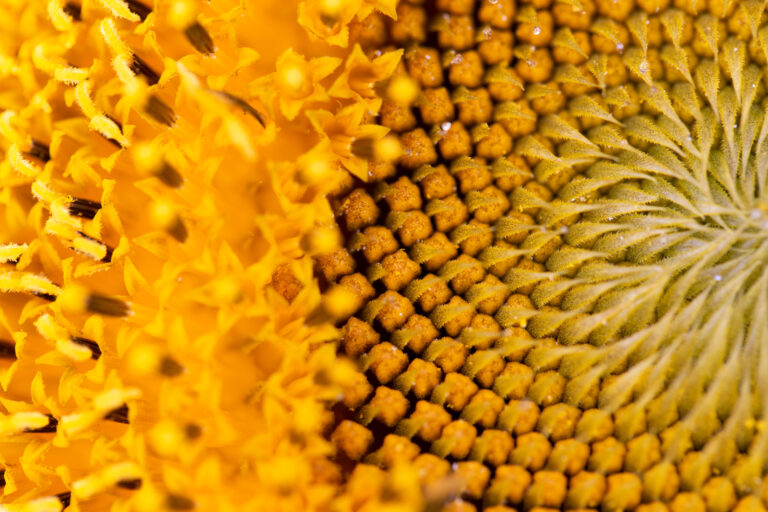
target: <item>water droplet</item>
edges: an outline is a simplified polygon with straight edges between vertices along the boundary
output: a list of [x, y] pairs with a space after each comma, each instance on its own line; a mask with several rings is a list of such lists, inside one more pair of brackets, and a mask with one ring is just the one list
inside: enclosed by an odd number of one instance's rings
[[537, 27], [534, 27], [532, 33], [534, 34], [532, 35], [537, 35], [541, 34], [541, 29], [539, 26], [535, 26]]
[[720, 281], [722, 280], [722, 276], [720, 275], [715, 275], [714, 278], [714, 280], [719, 282]]
[[452, 124], [451, 122], [445, 122], [443, 123], [442, 123], [440, 128], [443, 133], [443, 135], [449, 131], [451, 130]]

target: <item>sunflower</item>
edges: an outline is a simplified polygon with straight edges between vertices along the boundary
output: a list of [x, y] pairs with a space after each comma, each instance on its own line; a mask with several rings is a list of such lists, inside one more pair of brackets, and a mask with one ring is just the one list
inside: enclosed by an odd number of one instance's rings
[[548, 512], [553, 510], [751, 512], [768, 508], [768, 90], [768, 18], [765, 1], [681, 0], [0, 0], [0, 403], [1, 511], [235, 511]]

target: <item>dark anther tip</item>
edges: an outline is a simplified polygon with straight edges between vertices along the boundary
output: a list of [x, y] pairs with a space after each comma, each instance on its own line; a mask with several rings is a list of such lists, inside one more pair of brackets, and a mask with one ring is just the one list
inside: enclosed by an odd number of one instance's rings
[[16, 359], [15, 347], [15, 343], [11, 341], [4, 340], [0, 340], [0, 359]]
[[159, 81], [159, 75], [144, 61], [136, 55], [134, 53], [130, 67], [131, 71], [136, 75], [141, 75], [145, 77], [149, 85], [156, 85]]
[[78, 337], [71, 337], [71, 340], [75, 343], [87, 347], [91, 352], [91, 359], [97, 360], [101, 357], [102, 353], [100, 348], [98, 344], [94, 341], [86, 338]]
[[128, 415], [129, 417], [129, 410], [127, 405], [123, 404], [122, 406], [109, 412], [104, 418], [107, 420], [119, 423], [128, 424], [129, 422]]
[[27, 429], [26, 432], [29, 433], [55, 433], [57, 429], [58, 420], [51, 415], [48, 415], [48, 424], [42, 427], [35, 429]]
[[175, 360], [169, 356], [166, 356], [161, 359], [159, 370], [161, 374], [167, 377], [175, 377], [181, 375], [184, 371], [184, 367]]
[[29, 156], [37, 159], [43, 162], [47, 162], [51, 159], [49, 147], [45, 144], [32, 138], [30, 150], [25, 153]]
[[208, 55], [214, 54], [215, 48], [212, 39], [206, 29], [198, 22], [194, 22], [183, 31], [185, 35], [194, 48], [201, 53]]
[[75, 21], [77, 22], [81, 21], [81, 7], [73, 2], [68, 2], [63, 6], [63, 11]]
[[176, 115], [172, 108], [163, 101], [154, 95], [151, 95], [146, 103], [145, 108], [146, 113], [158, 122], [170, 127], [174, 125], [176, 121]]
[[93, 219], [98, 211], [102, 208], [101, 203], [87, 199], [75, 198], [70, 201], [68, 208], [70, 215], [87, 219]]
[[62, 505], [62, 508], [66, 508], [70, 505], [71, 501], [71, 492], [63, 492], [55, 495], [55, 497], [59, 500]]
[[162, 166], [156, 171], [155, 176], [164, 184], [172, 188], [179, 188], [184, 182], [184, 178], [178, 171], [169, 164], [164, 162]]
[[180, 495], [172, 494], [168, 494], [166, 501], [166, 505], [168, 509], [175, 510], [193, 510], [195, 507], [195, 502], [189, 498]]
[[181, 218], [177, 218], [176, 222], [174, 222], [168, 229], [167, 227], [167, 232], [176, 240], [181, 243], [185, 242], [188, 236], [188, 232]]
[[141, 3], [135, 0], [125, 0], [126, 4], [127, 4], [130, 11], [139, 16], [139, 17], [142, 22], [146, 20], [147, 16], [152, 12], [152, 9]]
[[129, 307], [124, 301], [114, 298], [94, 293], [91, 293], [88, 298], [86, 306], [88, 310], [94, 313], [110, 316], [119, 317], [126, 316], [130, 311]]

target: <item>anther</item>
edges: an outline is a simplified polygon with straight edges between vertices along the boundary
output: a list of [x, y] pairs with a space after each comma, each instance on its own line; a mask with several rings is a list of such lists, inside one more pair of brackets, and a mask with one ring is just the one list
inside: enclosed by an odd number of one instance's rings
[[166, 501], [166, 505], [168, 509], [175, 510], [193, 510], [195, 507], [195, 502], [188, 498], [180, 495], [172, 494], [168, 494]]
[[182, 374], [184, 371], [184, 367], [175, 360], [169, 356], [164, 356], [160, 362], [159, 370], [161, 374], [167, 377], [175, 377]]
[[49, 293], [41, 292], [32, 292], [32, 294], [47, 301], [52, 302], [56, 300], [58, 296]]
[[184, 433], [186, 437], [190, 440], [194, 440], [198, 438], [202, 435], [202, 427], [198, 425], [193, 423], [189, 423], [184, 426]]
[[[81, 231], [77, 233], [84, 239], [98, 245], [98, 252], [95, 252], [87, 246], [79, 245], [76, 241], [74, 244], [73, 249], [86, 255], [94, 259], [105, 263], [109, 263], [112, 261], [113, 249], [97, 239], [92, 237]], [[100, 252], [103, 247], [104, 255], [99, 257]]]
[[0, 340], [0, 359], [16, 359], [15, 349], [15, 345], [13, 342], [5, 340]]
[[184, 30], [184, 34], [195, 49], [201, 53], [208, 55], [214, 54], [215, 47], [212, 39], [207, 31], [199, 22], [195, 21]]
[[118, 408], [111, 411], [104, 416], [104, 419], [118, 423], [129, 424], [129, 418], [128, 420], [129, 412], [128, 405], [124, 404]]
[[152, 9], [139, 2], [135, 0], [124, 0], [130, 10], [135, 14], [139, 16], [140, 20], [143, 22], [152, 11]]
[[149, 65], [136, 55], [134, 53], [133, 58], [130, 67], [131, 71], [136, 75], [141, 75], [145, 77], [149, 85], [153, 85], [157, 84], [159, 80], [159, 76]]
[[350, 146], [350, 149], [353, 154], [361, 158], [368, 159], [372, 158], [374, 154], [374, 145], [375, 141], [370, 138], [361, 138], [353, 141]]
[[187, 240], [188, 233], [187, 229], [182, 219], [172, 206], [165, 203], [156, 203], [152, 211], [153, 216], [157, 226], [164, 229], [167, 233], [179, 242], [183, 243]]
[[30, 150], [25, 153], [26, 155], [37, 159], [45, 163], [49, 161], [51, 157], [50, 156], [49, 147], [41, 142], [32, 138]]
[[154, 95], [150, 95], [145, 106], [145, 110], [147, 114], [160, 123], [170, 127], [174, 125], [176, 121], [176, 116], [172, 108], [163, 101]]
[[96, 213], [101, 209], [102, 205], [98, 202], [86, 199], [78, 198], [73, 198], [69, 204], [68, 210], [70, 215], [91, 220], [95, 217]]
[[184, 182], [184, 178], [176, 169], [166, 162], [164, 162], [155, 172], [155, 176], [164, 184], [172, 188], [179, 188]]
[[81, 7], [76, 4], [71, 2], [67, 2], [63, 7], [63, 11], [75, 21], [81, 21]]
[[245, 113], [249, 114], [255, 118], [263, 126], [267, 125], [263, 116], [263, 115], [254, 108], [244, 100], [234, 95], [224, 91], [212, 91], [221, 96], [228, 101], [237, 106], [243, 109]]
[[88, 311], [109, 316], [119, 317], [126, 316], [130, 310], [127, 304], [123, 301], [115, 298], [109, 297], [96, 293], [92, 293], [88, 295], [86, 302], [86, 307]]
[[71, 339], [74, 343], [87, 347], [91, 352], [91, 359], [98, 360], [101, 356], [102, 352], [98, 344], [94, 341], [86, 338], [73, 336]]
[[71, 500], [71, 492], [63, 492], [55, 495], [55, 496], [60, 502], [62, 506], [62, 509], [69, 507]]
[[48, 423], [42, 427], [34, 429], [26, 429], [25, 432], [30, 433], [55, 433], [57, 429], [58, 420], [51, 415], [48, 415]]
[[118, 481], [116, 485], [121, 488], [131, 490], [136, 490], [141, 488], [142, 484], [142, 480], [140, 478], [131, 479], [123, 480]]
[[0, 487], [4, 487], [6, 485], [5, 474], [5, 470], [0, 470]]
[[[117, 140], [113, 138], [107, 137], [103, 134], [99, 132], [106, 140], [115, 146], [121, 149], [123, 148], [123, 145]], [[122, 133], [123, 128], [121, 123], [119, 122], [111, 116], [107, 114], [103, 115], [113, 122], [117, 126], [118, 130]]]
[[185, 242], [188, 236], [188, 232], [183, 222], [179, 216], [167, 229], [168, 234], [181, 243]]

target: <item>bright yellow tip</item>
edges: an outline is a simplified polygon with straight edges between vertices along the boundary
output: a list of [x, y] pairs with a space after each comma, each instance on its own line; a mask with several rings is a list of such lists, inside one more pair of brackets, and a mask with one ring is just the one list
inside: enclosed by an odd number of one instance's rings
[[397, 75], [391, 79], [386, 92], [388, 98], [394, 102], [402, 105], [409, 106], [415, 102], [420, 92], [420, 89], [417, 82], [408, 76], [402, 75]]
[[374, 155], [377, 160], [387, 162], [395, 162], [401, 157], [403, 150], [402, 145], [401, 145], [397, 136], [388, 136], [379, 140], [374, 143]]
[[347, 0], [320, 0], [320, 4], [319, 9], [322, 15], [330, 17], [338, 17], [348, 2]]
[[304, 240], [304, 245], [306, 250], [309, 254], [316, 255], [327, 254], [339, 247], [341, 240], [338, 230], [328, 227], [318, 227], [306, 236]]
[[195, 21], [196, 11], [194, 3], [188, 0], [175, 0], [170, 4], [170, 8], [168, 14], [168, 21], [177, 29], [183, 30], [193, 23]]
[[298, 66], [294, 67], [291, 67], [283, 71], [280, 76], [284, 84], [289, 88], [295, 91], [301, 90], [304, 86], [307, 79], [306, 72]]
[[329, 291], [325, 296], [323, 300], [323, 305], [326, 312], [334, 319], [342, 319], [347, 317], [353, 313], [357, 308], [359, 304], [354, 292], [343, 286], [336, 286]]

